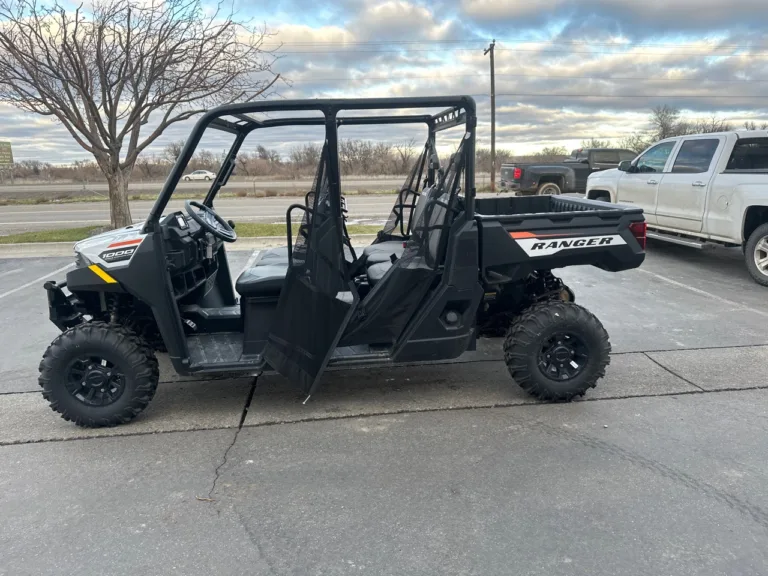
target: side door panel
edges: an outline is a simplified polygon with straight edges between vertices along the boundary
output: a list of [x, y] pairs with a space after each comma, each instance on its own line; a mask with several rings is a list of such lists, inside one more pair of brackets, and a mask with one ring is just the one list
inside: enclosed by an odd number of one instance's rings
[[692, 137], [683, 140], [673, 161], [670, 173], [664, 175], [659, 188], [658, 201], [656, 213], [658, 225], [693, 232], [701, 232], [708, 195], [717, 163], [725, 145], [725, 137]]
[[623, 173], [618, 184], [617, 202], [631, 204], [643, 209], [647, 223], [652, 225], [657, 223], [656, 217], [657, 199], [659, 186], [672, 153], [678, 142], [672, 141], [660, 143], [646, 151], [643, 155], [639, 157], [633, 165], [633, 172]]
[[306, 207], [304, 220], [290, 254], [289, 269], [279, 299], [275, 315], [263, 355], [275, 370], [299, 386], [310, 396], [315, 389], [341, 336], [360, 301], [354, 284], [347, 280], [347, 264], [344, 253], [337, 157], [329, 153], [329, 146], [326, 142], [315, 181], [312, 207]]

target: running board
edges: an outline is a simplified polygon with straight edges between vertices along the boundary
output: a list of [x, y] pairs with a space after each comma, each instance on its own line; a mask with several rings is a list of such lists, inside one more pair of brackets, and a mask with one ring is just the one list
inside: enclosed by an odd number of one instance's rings
[[359, 345], [357, 346], [349, 346], [339, 347], [335, 349], [328, 363], [328, 367], [347, 366], [358, 366], [374, 364], [378, 365], [390, 363], [391, 358], [389, 349], [373, 348], [367, 345]]
[[666, 242], [697, 249], [714, 248], [713, 244], [703, 241], [695, 239], [656, 231], [648, 230], [646, 234], [647, 238]]

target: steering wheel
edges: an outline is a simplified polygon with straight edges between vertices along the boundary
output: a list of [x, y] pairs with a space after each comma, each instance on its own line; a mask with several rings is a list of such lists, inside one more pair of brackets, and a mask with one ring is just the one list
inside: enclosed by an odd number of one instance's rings
[[186, 200], [185, 204], [185, 208], [190, 217], [196, 221], [201, 227], [212, 234], [216, 237], [226, 242], [235, 242], [237, 239], [237, 235], [233, 228], [210, 207], [204, 205], [198, 202]]

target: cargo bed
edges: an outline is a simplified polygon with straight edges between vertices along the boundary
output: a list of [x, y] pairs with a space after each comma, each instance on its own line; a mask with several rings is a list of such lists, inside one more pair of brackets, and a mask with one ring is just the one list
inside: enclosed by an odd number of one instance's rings
[[556, 196], [534, 196], [526, 197], [475, 198], [475, 220], [479, 229], [481, 273], [485, 282], [492, 285], [522, 278], [536, 270], [547, 270], [577, 265], [593, 265], [604, 270], [619, 271], [637, 267], [643, 262], [645, 255], [645, 222], [642, 209], [579, 198], [567, 198]]

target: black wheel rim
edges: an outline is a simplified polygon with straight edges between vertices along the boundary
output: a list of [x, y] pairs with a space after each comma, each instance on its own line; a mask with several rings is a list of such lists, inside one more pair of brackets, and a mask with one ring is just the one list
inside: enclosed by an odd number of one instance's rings
[[114, 403], [123, 393], [125, 389], [125, 376], [111, 361], [97, 356], [81, 356], [71, 362], [67, 371], [66, 390], [75, 398], [82, 403], [89, 406], [104, 406]]
[[545, 339], [540, 350], [538, 360], [538, 366], [544, 376], [557, 381], [565, 381], [573, 379], [582, 373], [589, 360], [589, 351], [583, 340], [576, 334], [565, 332], [559, 332]]

